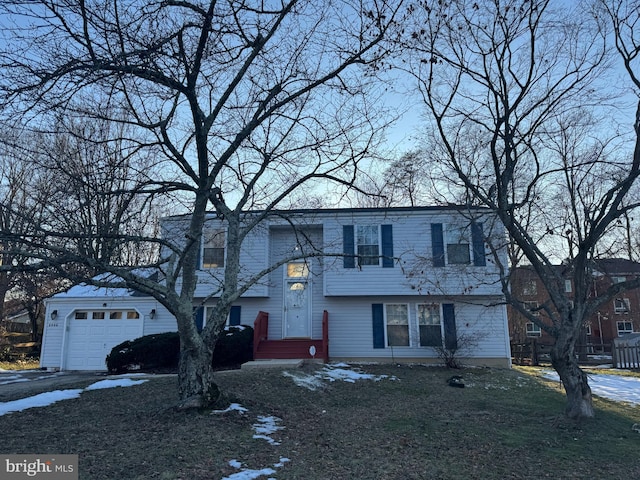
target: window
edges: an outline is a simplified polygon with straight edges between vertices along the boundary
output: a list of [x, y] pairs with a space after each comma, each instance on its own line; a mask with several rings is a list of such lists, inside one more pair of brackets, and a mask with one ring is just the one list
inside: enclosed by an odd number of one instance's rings
[[88, 312], [84, 311], [76, 311], [74, 317], [77, 320], [84, 320], [88, 318]]
[[385, 310], [385, 315], [387, 339], [387, 346], [409, 346], [409, 329], [408, 306], [405, 304], [387, 304]]
[[373, 265], [379, 265], [379, 242], [378, 225], [362, 225], [356, 227], [356, 248], [358, 259], [358, 263], [360, 266]]
[[442, 347], [442, 332], [440, 312], [440, 306], [436, 304], [417, 304], [418, 319], [419, 337], [420, 346], [427, 346]]
[[526, 336], [529, 337], [540, 337], [542, 334], [541, 327], [531, 322], [526, 323]]
[[126, 318], [129, 319], [139, 319], [140, 317], [139, 313], [136, 311], [127, 311], [126, 314]]
[[567, 279], [565, 281], [565, 293], [571, 293], [572, 291], [572, 284], [571, 280]]
[[470, 249], [468, 234], [465, 228], [453, 226], [447, 226], [446, 241], [446, 245], [447, 259], [449, 264], [471, 264]]
[[611, 279], [613, 284], [621, 283], [626, 281], [626, 277], [622, 276], [612, 276]]
[[628, 314], [630, 310], [630, 302], [628, 298], [618, 298], [614, 299], [614, 312], [617, 314]]
[[307, 278], [309, 275], [309, 267], [307, 263], [301, 262], [293, 262], [287, 264], [287, 278]]
[[589, 322], [585, 327], [585, 331], [587, 336], [591, 336], [592, 334], [592, 330], [591, 325]]
[[525, 307], [531, 314], [535, 316], [539, 316], [540, 315], [539, 306], [538, 302], [534, 301], [525, 301], [523, 303]]
[[522, 294], [528, 296], [537, 295], [537, 284], [535, 280], [526, 280], [523, 284]]
[[632, 322], [623, 321], [619, 321], [618, 320], [617, 325], [618, 336], [622, 336], [628, 334], [633, 333], [633, 326]]
[[105, 318], [105, 312], [103, 311], [96, 311], [92, 312], [92, 319], [96, 319], [100, 320]]
[[203, 268], [220, 268], [224, 267], [225, 241], [225, 232], [222, 230], [209, 230], [204, 232], [203, 237], [203, 259], [202, 264]]
[[122, 312], [120, 311], [113, 311], [109, 312], [109, 319], [115, 319], [117, 320], [122, 319]]

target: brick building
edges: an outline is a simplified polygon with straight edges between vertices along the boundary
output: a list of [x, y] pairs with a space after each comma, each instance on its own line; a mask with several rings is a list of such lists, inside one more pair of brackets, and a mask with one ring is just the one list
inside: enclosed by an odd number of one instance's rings
[[[640, 332], [640, 288], [624, 292], [602, 305], [596, 313], [591, 316], [585, 326], [584, 337], [588, 353], [610, 352], [613, 339], [631, 333]], [[526, 304], [530, 311], [545, 323], [549, 325], [551, 321], [544, 309], [550, 305], [548, 293], [540, 279], [532, 268], [524, 266], [513, 270], [511, 278], [512, 293]], [[640, 273], [640, 263], [616, 258], [596, 261], [590, 295], [596, 297], [615, 283], [636, 278]], [[540, 344], [550, 345], [554, 341], [544, 330], [514, 309], [509, 306], [508, 311], [511, 343], [524, 343], [535, 337]], [[573, 293], [572, 272], [564, 265], [557, 265], [558, 273], [565, 279], [564, 288], [570, 299]]]

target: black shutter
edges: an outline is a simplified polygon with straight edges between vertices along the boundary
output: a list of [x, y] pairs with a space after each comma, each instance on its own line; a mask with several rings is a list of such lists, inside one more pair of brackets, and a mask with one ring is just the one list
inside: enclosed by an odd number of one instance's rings
[[196, 254], [197, 259], [196, 262], [196, 268], [197, 270], [201, 269], [202, 265], [202, 235], [195, 243], [196, 249], [197, 247]]
[[445, 264], [445, 252], [444, 248], [443, 227], [442, 223], [432, 223], [431, 226], [432, 253], [433, 259], [433, 263], [434, 267], [443, 267]]
[[443, 304], [442, 306], [443, 314], [444, 334], [445, 340], [445, 348], [454, 352], [457, 348], [457, 336], [455, 318], [454, 304]]
[[200, 332], [203, 330], [204, 322], [204, 308], [205, 307], [201, 306], [200, 307], [194, 308], [193, 313], [194, 320], [197, 328], [197, 331]]
[[475, 266], [486, 266], [485, 246], [484, 242], [483, 233], [483, 224], [474, 222], [471, 225], [472, 242], [473, 250], [473, 261]]
[[382, 254], [382, 266], [386, 268], [394, 268], [393, 247], [393, 240], [392, 225], [381, 225]]
[[230, 310], [229, 319], [229, 325], [232, 326], [240, 325], [241, 319], [240, 315], [241, 313], [241, 306], [232, 306]]
[[355, 268], [355, 262], [354, 239], [354, 225], [343, 225], [343, 268]]
[[385, 348], [384, 335], [384, 319], [383, 304], [372, 304], [372, 320], [373, 342], [373, 348], [377, 349], [381, 348]]

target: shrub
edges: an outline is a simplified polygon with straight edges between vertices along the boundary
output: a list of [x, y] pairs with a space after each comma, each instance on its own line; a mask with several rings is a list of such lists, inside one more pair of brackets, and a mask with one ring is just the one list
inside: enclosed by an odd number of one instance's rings
[[221, 367], [237, 365], [244, 363], [253, 359], [253, 327], [242, 325], [226, 327], [217, 342], [213, 356], [213, 367]]
[[[126, 341], [114, 347], [106, 359], [107, 368], [110, 373], [122, 373], [133, 370], [147, 370], [161, 368], [174, 368], [178, 366], [180, 347], [179, 335], [176, 331], [167, 333], [147, 335], [131, 341]], [[218, 340], [213, 357], [213, 367], [227, 367], [241, 364], [253, 359], [253, 328], [246, 326], [232, 326], [226, 328]]]
[[172, 367], [177, 366], [180, 348], [180, 340], [177, 332], [166, 332], [168, 333], [155, 334], [144, 336], [131, 341], [126, 341], [114, 347], [106, 359], [107, 368], [110, 373], [122, 373], [130, 370], [139, 369], [148, 369]]

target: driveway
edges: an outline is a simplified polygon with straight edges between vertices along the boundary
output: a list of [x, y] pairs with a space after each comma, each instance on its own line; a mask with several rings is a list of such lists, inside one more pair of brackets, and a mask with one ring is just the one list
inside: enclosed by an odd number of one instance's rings
[[64, 389], [74, 387], [83, 388], [96, 381], [106, 378], [107, 372], [82, 372], [78, 371], [60, 372], [49, 372], [40, 370], [10, 371], [0, 370], [0, 402], [4, 402], [19, 399], [49, 391]]

